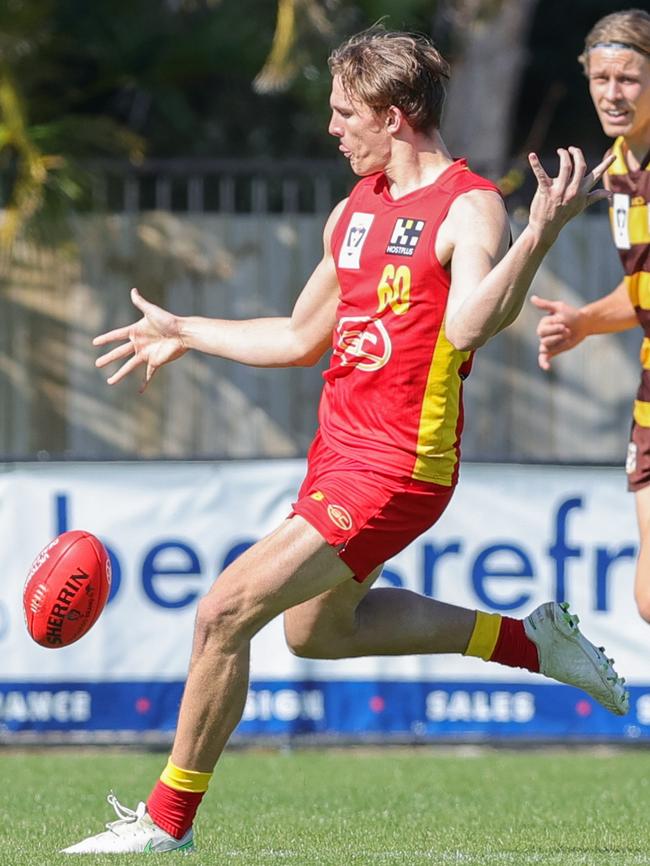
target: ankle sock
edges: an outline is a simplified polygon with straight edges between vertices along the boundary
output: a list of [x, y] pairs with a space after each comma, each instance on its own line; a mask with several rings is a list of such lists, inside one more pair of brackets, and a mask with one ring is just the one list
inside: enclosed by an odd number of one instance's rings
[[535, 672], [539, 672], [539, 657], [536, 645], [526, 636], [523, 621], [504, 616], [477, 611], [474, 628], [464, 655], [477, 657], [513, 667], [520, 667]]
[[203, 797], [208, 788], [212, 773], [185, 770], [174, 765], [170, 759], [147, 800], [147, 810], [155, 824], [177, 839], [182, 838], [193, 823], [195, 815]]

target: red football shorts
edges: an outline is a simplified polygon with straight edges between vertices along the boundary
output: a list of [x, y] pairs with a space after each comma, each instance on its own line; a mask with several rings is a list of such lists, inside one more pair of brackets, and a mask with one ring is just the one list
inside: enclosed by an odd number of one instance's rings
[[361, 582], [377, 567], [398, 553], [439, 519], [453, 495], [454, 488], [386, 474], [362, 462], [338, 454], [330, 449], [317, 433], [308, 455], [308, 471], [293, 507], [293, 513], [302, 516], [337, 550], [340, 557], [353, 572], [355, 580]]

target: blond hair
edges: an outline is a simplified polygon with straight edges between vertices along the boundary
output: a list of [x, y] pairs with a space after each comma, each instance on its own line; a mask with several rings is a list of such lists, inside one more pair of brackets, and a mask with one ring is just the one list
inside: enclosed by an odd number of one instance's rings
[[386, 31], [383, 27], [376, 25], [347, 40], [329, 56], [328, 64], [332, 76], [338, 76], [344, 90], [351, 99], [360, 101], [380, 115], [392, 106], [399, 108], [415, 131], [427, 133], [440, 126], [445, 98], [445, 83], [449, 77], [449, 65], [426, 36], [418, 34]]
[[589, 52], [596, 47], [613, 46], [628, 48], [650, 57], [650, 13], [634, 8], [609, 14], [597, 21], [586, 37], [584, 50], [578, 59], [587, 74], [589, 67]]

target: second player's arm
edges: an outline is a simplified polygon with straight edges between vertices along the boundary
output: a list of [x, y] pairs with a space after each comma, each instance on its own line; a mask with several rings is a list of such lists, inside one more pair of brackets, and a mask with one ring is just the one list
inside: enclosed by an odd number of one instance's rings
[[539, 344], [538, 364], [544, 370], [549, 370], [552, 358], [575, 347], [590, 335], [620, 332], [639, 325], [636, 313], [629, 297], [626, 284], [623, 280], [611, 293], [585, 306], [578, 308], [564, 302], [532, 296], [531, 301], [539, 309], [547, 313], [540, 319], [537, 329]]
[[[630, 300], [628, 291], [625, 281], [621, 281], [613, 291], [599, 299], [576, 309], [576, 314], [579, 322], [578, 329], [582, 338], [592, 335], [620, 332], [638, 326], [638, 319], [634, 308]], [[537, 301], [542, 299], [535, 299], [536, 306], [541, 306]]]

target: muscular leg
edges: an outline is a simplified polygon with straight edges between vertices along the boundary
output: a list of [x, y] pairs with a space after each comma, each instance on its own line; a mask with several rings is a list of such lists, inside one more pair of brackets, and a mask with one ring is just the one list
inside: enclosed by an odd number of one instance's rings
[[645, 621], [650, 623], [650, 486], [646, 486], [636, 492], [635, 496], [639, 534], [639, 552], [636, 569], [635, 582], [635, 599], [640, 615]]
[[341, 582], [350, 580], [352, 573], [315, 529], [297, 515], [243, 554], [222, 573], [198, 606], [191, 662], [180, 710], [178, 725], [171, 758], [174, 764], [187, 770], [211, 772], [230, 735], [242, 716], [248, 687], [250, 640], [266, 623], [286, 609], [331, 589]]
[[313, 658], [340, 658], [379, 655], [399, 655], [429, 653], [463, 653], [467, 647], [474, 625], [476, 615], [474, 611], [442, 603], [405, 589], [383, 588], [370, 588], [382, 569], [378, 568], [362, 584], [349, 580], [320, 595], [286, 611], [284, 617], [285, 634], [289, 648], [297, 655]]

